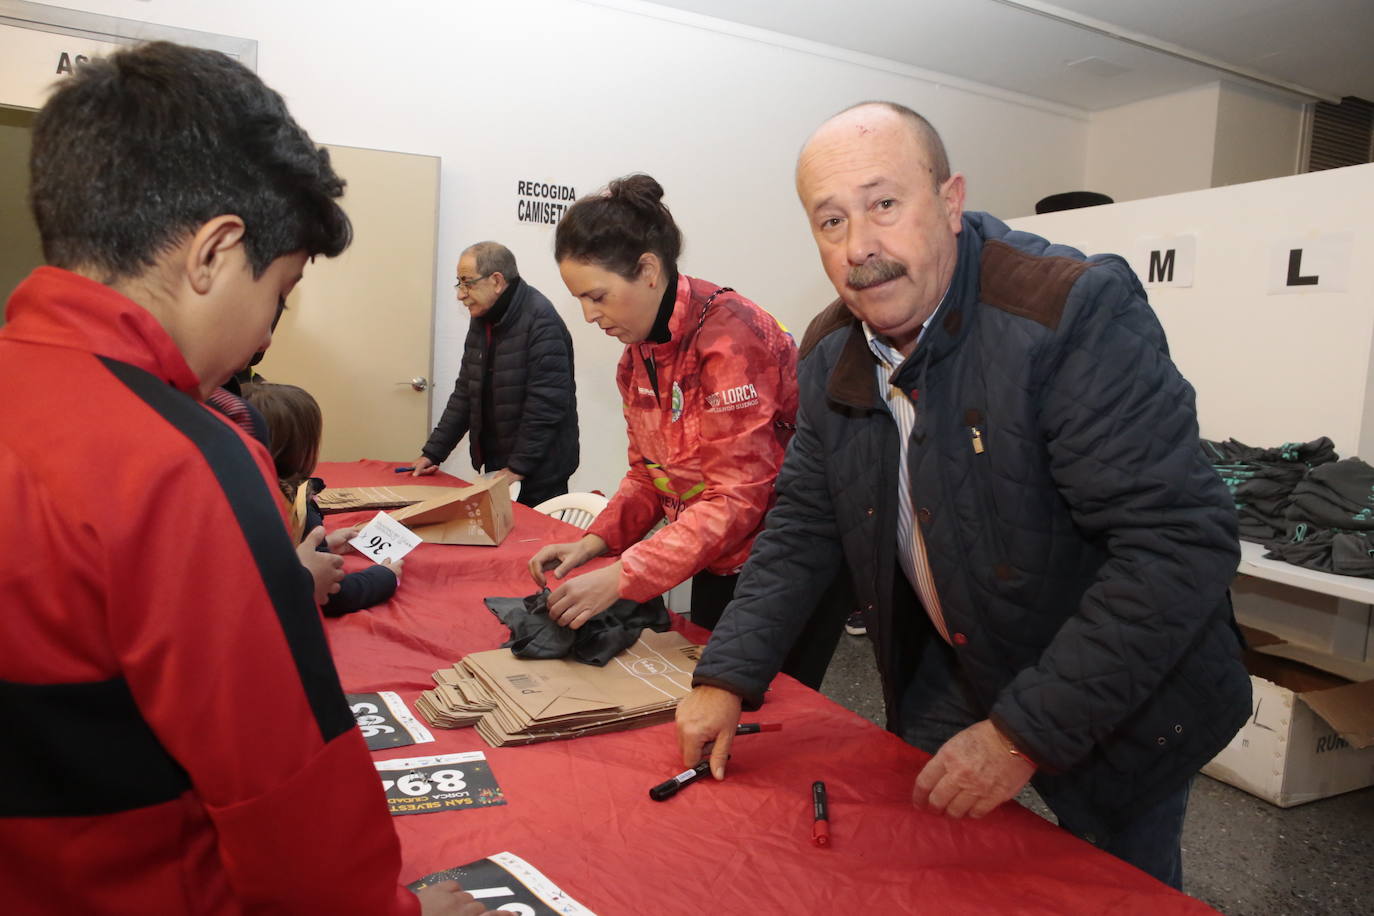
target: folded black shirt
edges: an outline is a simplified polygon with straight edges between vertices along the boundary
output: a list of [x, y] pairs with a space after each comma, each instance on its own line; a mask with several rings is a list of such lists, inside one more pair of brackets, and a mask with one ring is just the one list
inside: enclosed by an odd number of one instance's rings
[[601, 667], [637, 641], [643, 628], [648, 627], [659, 633], [670, 629], [668, 613], [661, 596], [644, 603], [621, 599], [576, 630], [559, 625], [548, 616], [547, 600], [550, 590], [544, 589], [525, 598], [491, 597], [483, 599], [486, 606], [511, 630], [511, 639], [504, 643], [516, 657], [538, 659], [562, 658], [571, 654], [576, 661]]

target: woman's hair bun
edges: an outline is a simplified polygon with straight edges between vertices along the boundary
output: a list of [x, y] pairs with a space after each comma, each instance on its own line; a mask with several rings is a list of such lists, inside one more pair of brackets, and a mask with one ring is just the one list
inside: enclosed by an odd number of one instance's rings
[[608, 187], [608, 197], [621, 200], [637, 208], [656, 212], [660, 208], [664, 193], [662, 186], [650, 175], [638, 173], [613, 180]]
[[559, 262], [569, 259], [599, 264], [627, 279], [633, 280], [640, 275], [640, 258], [646, 251], [657, 255], [668, 273], [674, 273], [682, 247], [681, 233], [663, 200], [664, 190], [654, 178], [646, 174], [636, 173], [611, 181], [605, 190], [579, 200], [564, 213], [555, 231], [555, 258]]

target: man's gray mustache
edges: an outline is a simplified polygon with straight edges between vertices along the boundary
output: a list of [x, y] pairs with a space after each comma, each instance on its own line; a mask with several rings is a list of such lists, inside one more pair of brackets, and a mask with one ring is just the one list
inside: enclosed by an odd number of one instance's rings
[[888, 261], [872, 261], [850, 269], [848, 276], [847, 283], [850, 288], [856, 290], [861, 290], [907, 275], [907, 268], [898, 262]]

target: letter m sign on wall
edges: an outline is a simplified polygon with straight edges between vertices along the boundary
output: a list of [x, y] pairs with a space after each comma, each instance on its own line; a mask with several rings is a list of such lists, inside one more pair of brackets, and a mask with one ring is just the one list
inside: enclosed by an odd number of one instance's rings
[[1160, 286], [1189, 287], [1193, 285], [1196, 256], [1196, 235], [1180, 235], [1162, 238], [1146, 238], [1139, 243], [1133, 267], [1146, 289]]

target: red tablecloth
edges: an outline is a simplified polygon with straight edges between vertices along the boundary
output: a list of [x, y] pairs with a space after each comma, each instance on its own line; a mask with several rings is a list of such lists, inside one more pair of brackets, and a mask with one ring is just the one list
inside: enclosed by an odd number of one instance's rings
[[[1011, 802], [982, 820], [953, 820], [914, 809], [909, 799], [914, 776], [927, 755], [784, 675], [752, 720], [784, 723], [783, 731], [737, 738], [726, 781], [702, 780], [665, 802], [649, 800], [648, 789], [682, 769], [671, 725], [520, 747], [492, 749], [471, 729], [434, 729], [437, 742], [375, 752], [378, 760], [482, 749], [508, 803], [504, 806], [395, 817], [404, 855], [403, 881], [506, 850], [526, 860], [599, 916], [699, 914], [958, 913], [1205, 913], [1213, 910], [1078, 840]], [[401, 589], [388, 604], [326, 622], [341, 678], [348, 693], [395, 690], [411, 705], [419, 692], [432, 686], [430, 674], [471, 652], [499, 647], [507, 631], [481, 603], [485, 596], [521, 596], [535, 591], [525, 567], [529, 556], [544, 542], [576, 539], [576, 529], [517, 505], [514, 529], [498, 548], [422, 544], [406, 558]], [[323, 463], [317, 472], [331, 487], [418, 482], [393, 473], [390, 462]], [[819, 778], [829, 787], [832, 847], [812, 847], [810, 785]], [[329, 527], [364, 521], [372, 511], [330, 516]], [[706, 632], [676, 617], [674, 626], [703, 644]], [[422, 482], [458, 486], [460, 481], [443, 474]], [[352, 553], [349, 570], [369, 562]]]

